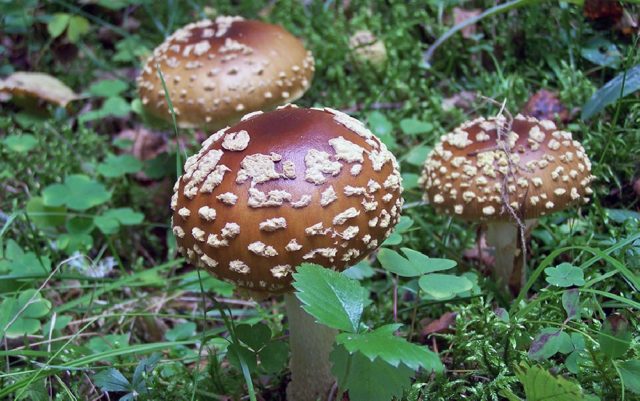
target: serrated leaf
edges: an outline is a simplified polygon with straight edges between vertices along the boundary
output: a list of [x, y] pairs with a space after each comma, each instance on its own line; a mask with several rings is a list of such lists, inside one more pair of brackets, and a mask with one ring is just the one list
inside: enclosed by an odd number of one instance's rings
[[106, 80], [102, 80], [91, 85], [88, 90], [89, 93], [95, 96], [104, 97], [109, 97], [118, 95], [124, 91], [128, 88], [128, 84], [120, 79], [108, 79]]
[[363, 355], [372, 361], [378, 357], [393, 366], [398, 367], [401, 363], [414, 370], [422, 368], [428, 371], [443, 372], [443, 366], [437, 355], [425, 347], [411, 343], [400, 337], [392, 335], [401, 325], [395, 324], [380, 327], [372, 332], [362, 334], [348, 333], [342, 333], [337, 336], [336, 340], [337, 344], [343, 345], [350, 354], [359, 353]]
[[302, 304], [304, 309], [320, 323], [339, 330], [350, 332], [357, 332], [364, 306], [369, 292], [358, 283], [337, 272], [326, 269], [318, 265], [305, 263], [301, 265], [293, 275], [294, 279], [293, 286], [296, 290], [295, 294]]
[[636, 65], [630, 69], [618, 75], [608, 82], [602, 87], [598, 89], [582, 108], [581, 118], [586, 121], [602, 110], [607, 106], [628, 95], [640, 89], [640, 65]]
[[411, 369], [401, 364], [397, 368], [379, 359], [372, 361], [359, 353], [350, 355], [343, 346], [336, 346], [331, 354], [330, 358], [332, 362], [332, 373], [338, 380], [339, 387], [348, 390], [350, 401], [389, 401], [395, 398], [400, 399], [404, 390], [410, 387], [412, 377], [414, 373]]
[[563, 292], [562, 299], [562, 304], [564, 309], [567, 314], [567, 320], [580, 320], [580, 306], [579, 289], [570, 289]]
[[628, 390], [637, 394], [640, 394], [640, 360], [628, 360], [618, 364], [618, 368], [620, 371], [624, 385]]
[[545, 280], [550, 284], [561, 287], [581, 286], [585, 284], [584, 277], [584, 272], [580, 268], [566, 262], [554, 267], [549, 267], [544, 270], [546, 276]]
[[248, 346], [253, 350], [257, 352], [268, 343], [272, 335], [270, 328], [265, 323], [257, 323], [253, 325], [245, 324], [236, 325], [235, 332], [238, 339]]
[[112, 368], [104, 370], [98, 373], [93, 376], [93, 383], [97, 386], [103, 391], [108, 392], [108, 391], [115, 392], [128, 392], [133, 390], [132, 386], [128, 380], [119, 370]]
[[419, 280], [419, 286], [423, 292], [437, 300], [443, 300], [450, 299], [459, 294], [472, 289], [473, 287], [473, 283], [465, 277], [446, 274], [433, 273], [433, 274], [424, 275]]
[[274, 374], [280, 372], [285, 368], [289, 358], [289, 348], [288, 343], [281, 341], [276, 341], [268, 344], [263, 348], [260, 351], [258, 355], [260, 360], [260, 364], [266, 372]]
[[560, 376], [556, 377], [541, 367], [535, 366], [529, 367], [525, 362], [516, 368], [516, 375], [523, 385], [527, 401], [575, 401], [583, 399], [582, 389], [575, 383], [567, 380]]

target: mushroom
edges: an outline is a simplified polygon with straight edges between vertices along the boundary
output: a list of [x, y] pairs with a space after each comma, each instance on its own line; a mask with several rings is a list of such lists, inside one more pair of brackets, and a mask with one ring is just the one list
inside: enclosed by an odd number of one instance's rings
[[330, 371], [329, 356], [336, 333], [333, 329], [318, 325], [302, 308], [292, 291], [292, 274], [301, 263], [309, 262], [340, 271], [358, 262], [376, 249], [391, 232], [399, 217], [403, 205], [401, 179], [395, 158], [378, 139], [359, 121], [343, 113], [327, 108], [304, 109], [289, 105], [267, 113], [257, 112], [246, 115], [238, 124], [222, 129], [207, 139], [198, 153], [187, 159], [183, 176], [178, 179], [171, 202], [173, 230], [180, 250], [191, 263], [203, 267], [217, 277], [235, 282], [241, 288], [268, 294], [284, 293], [290, 332], [292, 380], [287, 391], [289, 400], [301, 401], [325, 399], [334, 381]]
[[591, 174], [591, 163], [582, 145], [572, 138], [572, 134], [558, 129], [552, 121], [518, 115], [511, 121], [501, 116], [487, 119], [479, 118], [465, 123], [441, 138], [425, 162], [420, 184], [425, 190], [425, 199], [439, 211], [470, 221], [487, 222], [487, 243], [495, 248], [496, 255], [494, 273], [503, 285], [508, 285], [517, 251], [518, 229], [538, 218], [577, 203], [587, 203], [592, 192], [589, 185], [594, 178]]
[[299, 99], [308, 88], [314, 72], [314, 60], [310, 52], [306, 51], [301, 41], [279, 26], [239, 17], [221, 16], [212, 21], [204, 20], [189, 24], [175, 32], [155, 49], [137, 80], [139, 92], [145, 114], [170, 122], [171, 116], [165, 97], [164, 89], [157, 70], [158, 64], [162, 72], [167, 89], [170, 94], [178, 125], [183, 128], [197, 128], [218, 129], [236, 121], [245, 114], [254, 111], [269, 109]]
[[383, 68], [387, 60], [387, 52], [384, 42], [376, 37], [373, 33], [367, 30], [361, 30], [354, 33], [349, 40], [349, 46], [354, 56], [355, 61], [363, 66], [368, 63], [375, 68], [379, 70]]

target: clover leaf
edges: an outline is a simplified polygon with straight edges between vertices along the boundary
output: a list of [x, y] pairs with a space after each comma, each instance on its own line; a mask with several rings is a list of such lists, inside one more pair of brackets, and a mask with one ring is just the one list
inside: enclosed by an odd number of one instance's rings
[[61, 206], [65, 205], [72, 210], [83, 211], [95, 206], [102, 204], [110, 199], [111, 193], [100, 183], [85, 175], [75, 174], [66, 177], [64, 183], [60, 184], [52, 184], [45, 188], [42, 194], [43, 202], [46, 206]]
[[564, 262], [555, 267], [549, 267], [544, 270], [546, 275], [547, 275], [546, 280], [549, 284], [561, 287], [581, 286], [585, 284], [584, 275], [582, 269], [571, 264]]

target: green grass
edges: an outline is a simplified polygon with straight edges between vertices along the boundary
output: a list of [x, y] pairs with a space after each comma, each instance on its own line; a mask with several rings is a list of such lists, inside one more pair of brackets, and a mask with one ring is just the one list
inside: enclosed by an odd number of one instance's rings
[[[139, 180], [134, 173], [104, 178], [96, 168], [109, 155], [132, 147], [112, 140], [121, 131], [146, 125], [136, 108], [135, 75], [145, 55], [178, 27], [205, 16], [235, 14], [279, 24], [303, 39], [316, 58], [316, 72], [311, 88], [297, 104], [342, 109], [369, 123], [401, 161], [408, 207], [404, 214], [414, 220], [397, 247], [408, 247], [431, 256], [457, 260], [456, 274], [472, 273], [477, 277], [475, 293], [440, 302], [419, 294], [417, 280], [397, 280], [374, 261], [372, 274], [362, 279], [372, 301], [362, 317], [370, 328], [389, 323], [394, 305], [390, 293], [398, 286], [398, 320], [405, 325], [400, 334], [438, 351], [448, 371], [440, 377], [420, 371], [402, 400], [500, 400], [508, 390], [525, 400], [526, 394], [514, 371], [521, 362], [535, 364], [580, 385], [589, 400], [640, 399], [621, 378], [625, 360], [640, 360], [640, 297], [640, 196], [632, 188], [640, 173], [640, 102], [635, 94], [618, 101], [588, 121], [581, 121], [579, 112], [595, 91], [624, 70], [640, 64], [635, 39], [586, 20], [579, 5], [549, 0], [480, 19], [473, 36], [452, 35], [435, 50], [428, 66], [423, 61], [426, 50], [453, 26], [451, 15], [454, 7], [489, 9], [497, 2], [480, 0], [464, 3], [452, 0], [335, 2], [331, 1], [217, 2], [164, 0], [159, 2], [132, 1], [117, 9], [62, 0], [47, 2], [29, 1], [30, 7], [10, 1], [3, 2], [2, 25], [8, 39], [0, 49], [0, 76], [23, 70], [42, 71], [57, 77], [84, 96], [67, 109], [0, 102], [0, 303], [12, 300], [28, 289], [36, 289], [52, 305], [27, 335], [3, 339], [0, 351], [0, 399], [97, 399], [102, 392], [95, 384], [95, 374], [116, 368], [132, 383], [139, 360], [157, 353], [161, 361], [140, 379], [145, 390], [136, 400], [182, 400], [239, 399], [250, 394], [269, 400], [283, 400], [289, 372], [285, 366], [275, 374], [259, 370], [250, 372], [227, 357], [227, 346], [237, 341], [232, 328], [241, 323], [267, 323], [276, 339], [287, 339], [282, 303], [275, 299], [249, 303], [223, 282], [201, 276], [176, 256], [176, 243], [169, 229], [168, 199], [185, 155], [198, 150], [198, 133], [169, 127], [149, 129], [166, 140], [166, 150], [153, 161], [146, 161], [141, 169], [152, 179]], [[496, 100], [515, 115], [533, 94], [542, 88], [554, 91], [571, 117], [565, 125], [592, 155], [595, 197], [591, 204], [542, 219], [532, 232], [528, 262], [530, 276], [524, 289], [513, 299], [495, 286], [483, 263], [462, 257], [464, 250], [474, 247], [478, 226], [438, 214], [422, 203], [420, 190], [413, 183], [426, 153], [438, 138], [467, 119], [495, 114], [499, 107], [478, 97], [466, 107], [445, 109], [442, 102], [466, 90]], [[111, 195], [108, 200], [83, 210], [25, 212], [47, 187], [79, 173], [106, 187]], [[569, 353], [560, 353], [534, 362], [527, 353], [538, 334], [547, 327], [582, 335], [585, 343], [577, 373], [568, 367]], [[566, 262], [582, 269], [586, 283], [579, 288], [583, 311], [580, 320], [568, 320], [561, 299], [566, 290], [546, 282], [545, 269]], [[77, 119], [85, 111], [100, 109], [107, 99], [87, 92], [91, 84], [104, 79], [119, 79], [127, 84], [120, 96], [133, 111], [84, 122]], [[349, 35], [366, 28], [386, 43], [388, 61], [380, 70], [357, 62], [349, 48]], [[86, 17], [92, 27], [75, 45], [49, 37], [45, 24], [58, 12]], [[611, 358], [600, 336], [608, 317], [621, 314], [633, 339], [624, 355]], [[110, 211], [126, 206], [146, 216], [141, 224], [120, 225], [110, 234], [86, 225]], [[608, 41], [617, 47], [621, 60], [617, 67], [598, 66], [582, 56], [583, 51], [594, 37]], [[97, 264], [114, 257], [114, 267], [106, 277], [87, 277], [87, 267], [71, 268], [68, 259], [83, 255]], [[456, 312], [455, 327], [430, 335], [421, 332], [425, 325], [448, 312]], [[9, 135], [32, 135], [38, 141], [33, 149], [19, 153], [4, 142]], [[51, 262], [46, 272], [19, 271], [45, 259]], [[416, 135], [408, 132], [409, 119], [426, 124]], [[34, 218], [60, 216], [62, 223], [46, 225]], [[10, 239], [20, 248], [21, 256], [8, 251]], [[638, 5], [624, 4], [628, 12], [637, 16]], [[117, 336], [126, 336], [126, 344], [109, 343]], [[54, 319], [65, 324], [45, 331]], [[0, 339], [8, 321], [0, 317]], [[509, 312], [507, 318], [494, 312], [500, 307]], [[111, 392], [110, 399], [118, 399], [124, 392]]]

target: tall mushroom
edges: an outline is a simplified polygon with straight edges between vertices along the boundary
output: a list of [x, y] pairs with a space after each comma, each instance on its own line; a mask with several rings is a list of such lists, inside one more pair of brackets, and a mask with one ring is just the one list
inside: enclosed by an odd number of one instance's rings
[[593, 178], [589, 159], [580, 143], [572, 138], [571, 133], [559, 130], [552, 121], [518, 115], [511, 122], [504, 117], [480, 118], [465, 123], [441, 138], [425, 162], [422, 176], [420, 181], [425, 191], [425, 199], [439, 211], [467, 220], [486, 222], [488, 226], [487, 243], [495, 247], [496, 257], [494, 273], [503, 285], [508, 285], [517, 248], [518, 224], [565, 208], [574, 203], [587, 203], [592, 192], [589, 185]]
[[254, 111], [271, 109], [300, 98], [310, 85], [314, 69], [314, 60], [310, 52], [306, 51], [301, 41], [279, 26], [239, 17], [221, 16], [212, 21], [204, 20], [189, 24], [174, 33], [155, 49], [137, 80], [140, 98], [145, 112], [154, 117], [170, 122], [171, 116], [157, 68], [159, 64], [175, 110], [177, 122], [180, 127], [218, 129], [239, 120], [244, 114]]
[[[305, 261], [340, 271], [366, 257], [390, 234], [399, 217], [403, 202], [401, 180], [396, 159], [377, 138], [359, 121], [332, 109], [303, 109], [287, 105], [273, 112], [248, 114], [236, 125], [220, 130], [205, 141], [200, 151], [186, 161], [184, 175], [178, 179], [171, 203], [173, 231], [177, 238], [180, 251], [193, 263], [203, 267], [216, 276], [233, 281], [240, 287], [254, 291], [274, 294], [291, 292], [292, 272]], [[301, 307], [295, 296], [286, 293], [285, 298], [288, 313], [292, 356], [291, 365], [292, 380], [287, 391], [289, 400], [308, 401], [325, 398], [334, 381], [330, 371], [329, 356], [336, 332], [317, 324]]]

